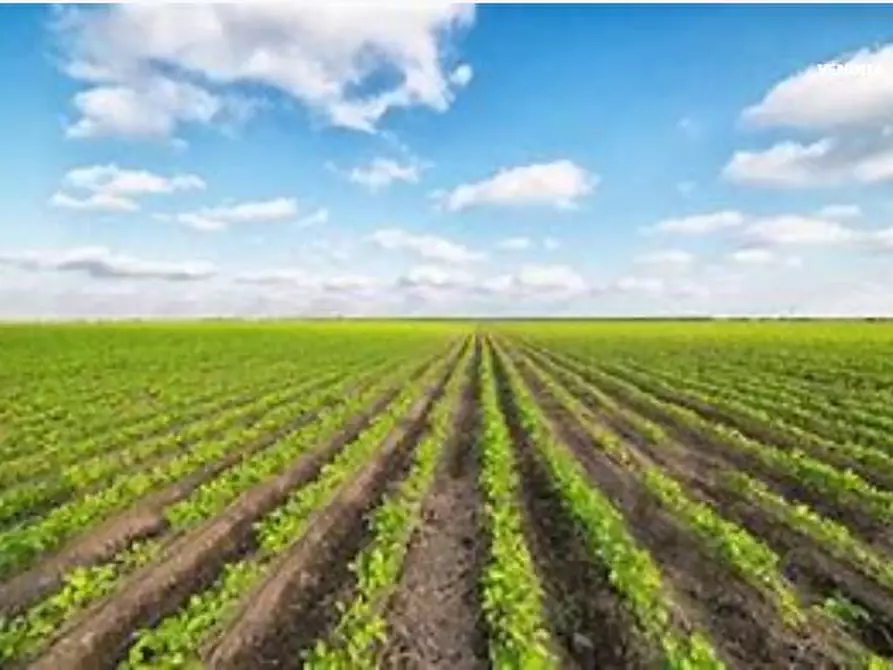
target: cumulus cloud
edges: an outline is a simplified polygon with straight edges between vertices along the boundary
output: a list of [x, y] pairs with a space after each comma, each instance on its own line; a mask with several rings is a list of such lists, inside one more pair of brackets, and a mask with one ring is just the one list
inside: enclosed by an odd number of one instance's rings
[[147, 261], [113, 253], [104, 247], [82, 247], [64, 250], [25, 251], [0, 254], [0, 265], [31, 271], [52, 271], [81, 273], [97, 279], [116, 279], [184, 281], [192, 281], [210, 278], [216, 274], [216, 270], [211, 264], [201, 261], [179, 262], [165, 262]]
[[881, 141], [872, 137], [849, 137], [845, 138], [826, 138], [807, 144], [790, 141], [781, 142], [763, 151], [737, 151], [722, 170], [722, 177], [729, 181], [748, 185], [781, 188], [801, 188], [838, 186], [849, 183], [868, 184], [893, 181], [893, 144], [889, 140]]
[[[176, 215], [176, 221], [200, 231], [217, 231], [225, 229], [233, 224], [255, 222], [280, 222], [294, 219], [298, 213], [298, 206], [296, 200], [292, 198], [276, 198], [271, 200], [246, 202], [210, 208], [206, 208], [193, 212], [187, 212]], [[321, 216], [318, 211], [315, 216]], [[324, 218], [328, 218], [327, 211]]]
[[717, 231], [742, 226], [745, 220], [745, 215], [737, 211], [726, 210], [710, 213], [694, 215], [685, 217], [664, 219], [647, 229], [645, 232], [678, 234], [683, 235], [702, 235]]
[[363, 186], [373, 193], [383, 189], [398, 181], [409, 183], [416, 183], [420, 180], [421, 166], [415, 163], [402, 164], [394, 160], [378, 157], [366, 166], [358, 166], [351, 169], [347, 174], [347, 178], [352, 182]]
[[188, 82], [177, 81], [158, 75], [140, 75], [121, 83], [97, 86], [77, 93], [73, 99], [73, 104], [80, 117], [66, 129], [67, 137], [76, 139], [106, 137], [161, 138], [171, 136], [178, 125], [184, 123], [206, 124], [221, 118], [225, 114], [226, 104], [225, 99]]
[[867, 127], [881, 127], [893, 121], [893, 45], [885, 45], [874, 49], [865, 49], [839, 57], [826, 63], [814, 64], [776, 84], [760, 102], [744, 110], [743, 117], [746, 122], [767, 126], [783, 126], [816, 129]]
[[451, 191], [442, 194], [441, 200], [445, 210], [455, 212], [483, 205], [510, 206], [531, 205], [543, 205], [561, 209], [571, 209], [577, 206], [577, 201], [592, 192], [598, 183], [599, 178], [569, 160], [559, 160], [547, 163], [542, 163], [503, 169], [485, 180], [460, 185]]
[[486, 256], [482, 253], [474, 251], [460, 244], [435, 235], [415, 234], [398, 228], [379, 229], [369, 236], [369, 241], [383, 249], [408, 252], [427, 260], [441, 262], [463, 264], [481, 260]]
[[168, 194], [178, 191], [199, 190], [206, 188], [205, 182], [195, 174], [178, 174], [168, 177], [143, 170], [133, 170], [123, 169], [115, 164], [109, 164], [75, 168], [66, 173], [63, 179], [63, 187], [81, 194], [75, 196], [60, 190], [49, 199], [52, 207], [89, 211], [128, 212], [135, 211], [140, 208], [135, 198], [143, 195]]
[[180, 123], [214, 123], [232, 107], [220, 88], [248, 83], [274, 89], [295, 99], [332, 125], [373, 133], [384, 115], [396, 108], [425, 107], [442, 112], [450, 106], [457, 90], [471, 81], [471, 66], [446, 62], [458, 31], [474, 24], [474, 7], [435, 0], [407, 5], [354, 5], [349, 12], [336, 5], [260, 3], [171, 5], [147, 3], [126, 4], [104, 8], [68, 9], [56, 27], [67, 56], [66, 73], [88, 86], [76, 95], [73, 103], [80, 116], [67, 130], [72, 137], [120, 136], [169, 137]]
[[[704, 235], [726, 232], [749, 246], [758, 247], [791, 246], [850, 246], [854, 243], [871, 244], [875, 238], [873, 233], [848, 226], [833, 218], [816, 215], [784, 214], [763, 216], [749, 215], [735, 211], [725, 211], [716, 213], [664, 220], [644, 230], [648, 232], [674, 233], [680, 235]], [[677, 262], [683, 262], [685, 252], [678, 254], [672, 251], [664, 261], [676, 257]], [[843, 213], [852, 215], [853, 211], [848, 207]]]
[[775, 245], [792, 245], [815, 246], [841, 244], [854, 241], [859, 237], [859, 233], [834, 221], [815, 217], [792, 215], [781, 215], [754, 219], [743, 231], [743, 236], [748, 240], [758, 244]]

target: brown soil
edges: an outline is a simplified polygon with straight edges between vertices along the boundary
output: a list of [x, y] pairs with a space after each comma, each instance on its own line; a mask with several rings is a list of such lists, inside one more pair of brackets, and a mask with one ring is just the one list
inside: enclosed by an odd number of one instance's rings
[[636, 433], [634, 428], [614, 419], [611, 427], [624, 435], [633, 450], [656, 463], [677, 480], [695, 497], [712, 505], [723, 517], [740, 525], [771, 547], [781, 558], [781, 570], [799, 592], [805, 604], [819, 605], [827, 598], [840, 594], [867, 612], [869, 619], [846, 627], [860, 642], [880, 655], [893, 656], [893, 595], [869, 577], [834, 557], [807, 536], [794, 531], [770, 513], [724, 485], [719, 473], [734, 469], [734, 464], [727, 462], [719, 452], [695, 450], [675, 441], [654, 445]]
[[583, 669], [602, 668], [607, 670], [660, 668], [662, 660], [654, 647], [644, 640], [622, 598], [611, 586], [607, 569], [594, 559], [580, 534], [551, 487], [550, 477], [536, 456], [517, 418], [510, 391], [502, 381], [502, 369], [497, 365], [502, 408], [509, 420], [510, 430], [517, 449], [519, 472], [523, 482], [521, 501], [525, 520], [525, 536], [546, 596], [545, 605], [554, 640], [561, 646], [562, 667]]
[[623, 515], [629, 530], [639, 545], [648, 550], [657, 563], [680, 608], [679, 623], [684, 627], [689, 624], [706, 631], [731, 668], [810, 668], [834, 666], [835, 662], [828, 652], [781, 625], [773, 605], [707, 551], [697, 537], [661, 508], [651, 495], [628, 470], [613, 461], [593, 443], [574, 417], [562, 409], [537, 381], [525, 374], [528, 384], [549, 418], [557, 435], [575, 455], [593, 481]]
[[[820, 447], [801, 440], [794, 444], [786, 433], [760, 421], [737, 415], [693, 398], [687, 397], [681, 392], [672, 394], [661, 391], [655, 387], [644, 389], [664, 399], [698, 413], [711, 421], [732, 427], [748, 437], [783, 450], [798, 448], [818, 459], [838, 468], [849, 468], [875, 486], [889, 490], [893, 488], [893, 478], [889, 471], [880, 471], [853, 460], [840, 453], [827, 453]], [[625, 375], [622, 369], [612, 367], [604, 371], [629, 383], [642, 387], [637, 380]]]
[[403, 576], [391, 601], [387, 617], [389, 640], [381, 655], [380, 666], [390, 668], [440, 668], [454, 670], [472, 670], [487, 667], [487, 641], [478, 588], [479, 579], [486, 556], [480, 520], [481, 500], [477, 485], [479, 467], [476, 446], [480, 422], [478, 401], [480, 389], [480, 346], [478, 342], [451, 440], [447, 445], [433, 486], [425, 502], [421, 524], [412, 537], [405, 560]]
[[353, 440], [387, 404], [394, 392], [382, 397], [367, 411], [349, 421], [333, 440], [302, 456], [283, 474], [244, 493], [222, 513], [173, 543], [158, 563], [137, 572], [118, 589], [115, 595], [91, 608], [64, 629], [52, 645], [31, 667], [35, 670], [88, 670], [113, 664], [126, 652], [132, 630], [154, 625], [165, 616], [173, 612], [194, 592], [210, 586], [226, 562], [234, 560], [253, 548], [253, 522], [284, 502], [292, 490], [313, 479], [325, 463], [346, 444]]
[[426, 417], [441, 395], [448, 376], [444, 376], [440, 382], [413, 405], [402, 422], [386, 437], [377, 454], [358, 475], [342, 488], [335, 501], [319, 512], [302, 537], [269, 571], [269, 576], [247, 597], [234, 622], [218, 642], [204, 654], [206, 668], [237, 669], [299, 667], [302, 653], [335, 626], [339, 614], [335, 604], [348, 600], [355, 587], [355, 578], [350, 569], [350, 560], [372, 539], [365, 524], [366, 516], [378, 505], [389, 489], [399, 483], [408, 468], [413, 448], [426, 427]]
[[[159, 536], [167, 530], [167, 522], [164, 513], [167, 507], [187, 497], [200, 486], [244, 459], [271, 446], [288, 434], [313, 421], [319, 410], [306, 413], [278, 430], [263, 436], [150, 496], [70, 542], [56, 553], [40, 561], [38, 565], [0, 585], [0, 616], [14, 615], [61, 587], [63, 576], [75, 567], [93, 565], [108, 559], [135, 541]], [[414, 372], [414, 378], [423, 374], [432, 364], [433, 360]], [[357, 391], [371, 384], [375, 380], [367, 380], [357, 385]], [[385, 398], [381, 398], [375, 407], [384, 407]], [[397, 393], [396, 389], [386, 396], [387, 401]]]
[[[665, 428], [679, 441], [698, 451], [707, 451], [719, 454], [729, 467], [742, 470], [761, 480], [788, 500], [807, 504], [818, 513], [845, 525], [870, 544], [889, 554], [893, 554], [893, 530], [862, 512], [855, 506], [842, 506], [804, 486], [799, 480], [764, 465], [750, 455], [729, 447], [697, 430], [680, 423], [661, 411], [649, 408], [620, 392], [604, 391]], [[575, 371], [593, 384], [599, 384], [584, 368], [564, 363], [564, 367]], [[561, 365], [562, 361], [550, 356], [554, 363]], [[670, 397], [663, 399], [674, 402]], [[661, 394], [654, 395], [660, 398]]]

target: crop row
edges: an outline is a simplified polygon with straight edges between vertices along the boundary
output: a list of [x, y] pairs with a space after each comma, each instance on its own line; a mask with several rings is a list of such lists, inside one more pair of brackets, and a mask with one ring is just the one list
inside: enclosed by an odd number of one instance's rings
[[28, 514], [30, 516], [44, 508], [47, 503], [61, 503], [76, 493], [80, 496], [102, 491], [103, 486], [110, 484], [122, 476], [131, 477], [144, 469], [144, 464], [160, 466], [166, 457], [179, 453], [195, 444], [225, 437], [228, 433], [235, 434], [262, 419], [270, 424], [276, 419], [294, 416], [296, 403], [303, 403], [306, 396], [320, 390], [331, 389], [351, 378], [349, 370], [336, 370], [292, 387], [278, 388], [247, 403], [203, 416], [191, 423], [174, 430], [180, 421], [172, 417], [168, 430], [148, 440], [136, 443], [60, 468], [50, 477], [22, 484], [0, 494], [0, 523]]
[[[161, 486], [175, 482], [205, 466], [211, 466], [229, 453], [251, 444], [278, 431], [289, 431], [307, 413], [315, 409], [325, 399], [333, 395], [331, 388], [304, 395], [260, 417], [248, 426], [237, 425], [215, 439], [197, 443], [189, 449], [142, 472], [123, 472], [107, 487], [57, 507], [37, 523], [0, 533], [0, 575], [23, 567], [40, 554], [54, 548], [76, 533], [86, 529], [115, 511], [125, 508]], [[342, 380], [342, 393], [352, 382]]]
[[630, 533], [621, 514], [598, 488], [592, 485], [580, 464], [555, 436], [539, 406], [520, 378], [519, 373], [506, 358], [501, 357], [507, 385], [511, 389], [513, 402], [518, 412], [519, 420], [551, 478], [551, 484], [568, 515], [575, 521], [594, 558], [606, 566], [610, 581], [634, 615], [639, 626], [647, 639], [662, 650], [668, 668], [724, 668], [708, 639], [698, 632], [685, 633], [674, 619], [672, 599], [664, 584], [658, 567], [648, 552], [639, 547]]
[[780, 557], [760, 540], [735, 524], [724, 519], [708, 505], [691, 498], [680, 483], [666, 474], [659, 468], [640, 457], [613, 431], [600, 423], [586, 405], [540, 368], [528, 360], [523, 364], [547, 391], [577, 422], [596, 445], [627, 470], [652, 497], [655, 503], [664, 508], [703, 542], [716, 559], [726, 564], [748, 582], [765, 593], [774, 604], [783, 620], [791, 626], [800, 626], [805, 619], [796, 595], [779, 573]]
[[[741, 470], [725, 469], [715, 473], [718, 483], [728, 492], [735, 492], [749, 505], [756, 505], [786, 525], [791, 532], [807, 537], [844, 563], [848, 563], [882, 585], [893, 590], [893, 563], [857, 538], [843, 525], [820, 515], [807, 505], [790, 501], [772, 491], [763, 483]], [[639, 413], [620, 406], [580, 375], [566, 368], [559, 367], [551, 360], [538, 354], [527, 352], [554, 377], [558, 377], [573, 390], [575, 404], [578, 398], [585, 398], [601, 407], [608, 407], [609, 415], [620, 419], [635, 430], [638, 435], [649, 442], [656, 450], [664, 452], [673, 448], [668, 437], [661, 427]], [[589, 414], [582, 407], [579, 412]], [[865, 662], [870, 666], [872, 658]], [[614, 408], [623, 410], [619, 414]]]
[[[325, 389], [303, 400], [308, 407], [314, 406], [319, 409], [314, 420], [266, 448], [251, 455], [197, 488], [190, 495], [166, 509], [165, 516], [169, 531], [164, 541], [160, 538], [146, 542], [138, 541], [108, 561], [90, 568], [77, 568], [64, 577], [65, 588], [8, 622], [0, 623], [0, 649], [6, 648], [7, 657], [14, 658], [31, 651], [66, 619], [104, 595], [134, 569], [157, 558], [172, 536], [183, 533], [224, 510], [229, 504], [254, 485], [278, 474], [304, 452], [332, 438], [331, 434], [388, 388], [405, 384], [417, 370], [409, 361], [383, 377], [378, 373], [368, 374], [365, 380], [354, 380], [333, 389]], [[78, 585], [79, 598], [71, 599], [64, 594], [73, 582]], [[329, 396], [339, 398], [334, 404], [320, 406]], [[130, 560], [131, 555], [139, 556], [139, 561]]]
[[313, 481], [292, 493], [285, 503], [268, 514], [254, 525], [259, 549], [248, 557], [227, 565], [218, 579], [211, 587], [191, 597], [185, 607], [175, 614], [162, 620], [156, 627], [138, 631], [124, 668], [184, 667], [196, 662], [203, 643], [213, 634], [220, 631], [234, 613], [237, 604], [271, 568], [272, 564], [303, 537], [314, 521], [316, 514], [333, 502], [343, 484], [349, 481], [374, 458], [377, 449], [391, 432], [396, 429], [402, 417], [419, 398], [419, 391], [443, 376], [455, 361], [450, 358], [447, 363], [428, 372], [421, 380], [407, 385], [381, 415], [374, 418], [369, 427], [325, 465]]
[[[597, 367], [586, 367], [583, 374], [638, 406], [642, 406], [721, 444], [724, 448], [734, 450], [757, 461], [764, 467], [787, 476], [828, 500], [857, 509], [882, 522], [893, 520], [893, 494], [876, 488], [852, 471], [838, 469], [812, 457], [800, 448], [782, 449], [771, 446], [749, 437], [733, 427], [716, 421], [699, 412], [672, 401], [673, 391], [667, 388], [654, 394], [637, 385], [605, 372]], [[571, 368], [579, 369], [579, 365], [569, 364]]]
[[416, 446], [409, 472], [393, 493], [374, 511], [369, 522], [370, 542], [355, 558], [350, 566], [356, 580], [356, 588], [352, 599], [337, 603], [340, 617], [329, 639], [320, 639], [306, 656], [304, 667], [339, 670], [346, 668], [375, 668], [377, 645], [387, 638], [386, 623], [382, 612], [400, 577], [410, 537], [420, 522], [422, 505], [436, 473], [445, 445], [451, 436], [463, 383], [468, 383], [474, 358], [469, 356], [465, 365], [469, 374], [454, 374], [448, 383], [442, 400], [429, 415], [427, 432]]

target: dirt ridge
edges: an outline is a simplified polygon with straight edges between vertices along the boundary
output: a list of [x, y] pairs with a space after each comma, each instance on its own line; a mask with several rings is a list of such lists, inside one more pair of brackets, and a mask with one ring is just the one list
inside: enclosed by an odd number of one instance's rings
[[390, 635], [378, 661], [382, 668], [448, 668], [458, 670], [476, 670], [488, 667], [488, 646], [478, 584], [486, 556], [480, 513], [482, 502], [477, 482], [479, 466], [476, 448], [480, 429], [480, 380], [481, 342], [478, 336], [462, 394], [462, 398], [454, 419], [451, 438], [445, 447], [434, 482], [422, 508], [422, 521], [412, 536], [406, 555], [403, 574], [386, 612], [387, 625]]
[[252, 523], [282, 503], [293, 489], [311, 480], [334, 454], [356, 437], [399, 391], [393, 388], [381, 397], [367, 410], [347, 422], [335, 438], [300, 457], [286, 472], [247, 491], [221, 513], [173, 543], [158, 562], [139, 571], [130, 577], [112, 597], [95, 605], [64, 630], [51, 646], [30, 666], [35, 670], [88, 670], [113, 664], [123, 653], [128, 645], [131, 631], [155, 623], [178, 608], [192, 592], [210, 585], [224, 564], [250, 550], [252, 542]]

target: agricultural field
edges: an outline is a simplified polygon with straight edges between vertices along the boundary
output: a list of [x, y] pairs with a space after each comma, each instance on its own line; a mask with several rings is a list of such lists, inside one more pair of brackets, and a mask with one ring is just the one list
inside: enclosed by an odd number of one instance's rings
[[893, 668], [893, 325], [856, 322], [558, 322], [323, 321], [14, 325], [0, 328], [0, 667], [48, 670], [116, 668], [648, 668]]

